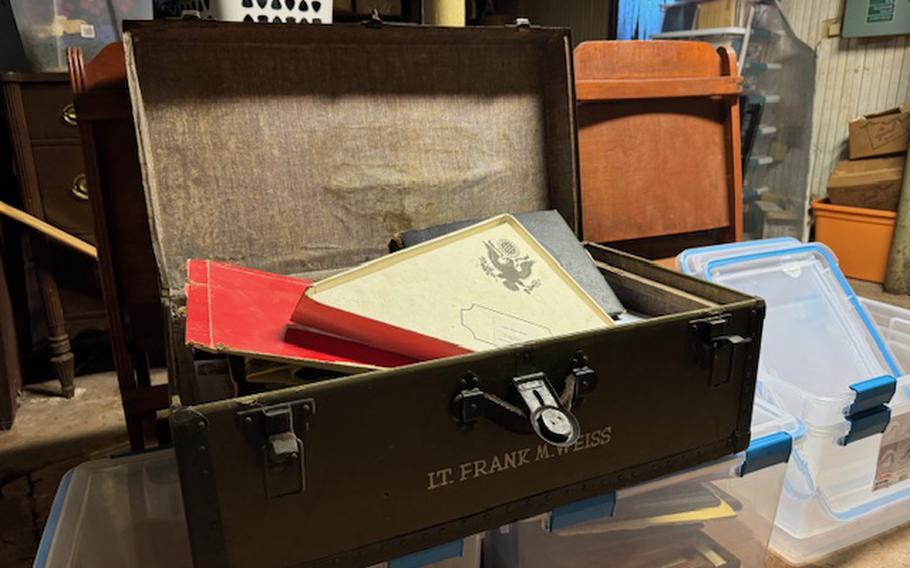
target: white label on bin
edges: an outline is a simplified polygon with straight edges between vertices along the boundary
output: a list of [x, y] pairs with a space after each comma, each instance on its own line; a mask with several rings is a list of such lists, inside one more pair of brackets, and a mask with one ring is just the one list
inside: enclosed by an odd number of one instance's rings
[[89, 24], [82, 24], [80, 28], [80, 34], [82, 38], [91, 39], [95, 39], [96, 35], [95, 34], [95, 29], [93, 25]]
[[873, 491], [887, 488], [905, 481], [910, 480], [910, 411], [892, 418], [882, 438], [878, 458], [875, 478], [873, 487]]

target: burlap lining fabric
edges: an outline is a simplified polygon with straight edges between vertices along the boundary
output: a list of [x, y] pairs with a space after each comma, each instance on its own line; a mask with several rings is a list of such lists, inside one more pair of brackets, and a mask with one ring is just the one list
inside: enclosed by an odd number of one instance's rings
[[152, 231], [165, 295], [180, 296], [185, 280], [185, 260], [195, 257], [211, 258], [285, 274], [323, 272], [341, 269], [386, 253], [389, 237], [398, 231], [496, 214], [555, 208], [577, 229], [578, 223], [577, 174], [569, 42], [563, 31], [503, 29], [494, 34], [448, 29], [370, 29], [359, 26], [267, 26], [187, 23], [137, 26], [125, 34], [127, 68]]

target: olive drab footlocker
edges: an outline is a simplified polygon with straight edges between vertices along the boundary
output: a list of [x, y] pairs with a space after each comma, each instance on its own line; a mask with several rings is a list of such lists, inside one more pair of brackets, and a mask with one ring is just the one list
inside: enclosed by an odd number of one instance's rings
[[[578, 236], [581, 220], [571, 45], [568, 31], [524, 25], [459, 29], [388, 25], [375, 20], [364, 25], [262, 25], [188, 21], [128, 24], [124, 40], [128, 77], [150, 223], [170, 329], [170, 370], [174, 402], [171, 422], [195, 566], [202, 567], [364, 566], [401, 556], [739, 451], [747, 447], [764, 308], [761, 300], [669, 271], [639, 258], [593, 244], [584, 246], [623, 309], [610, 325], [463, 354], [383, 367], [388, 358], [373, 354], [376, 365], [343, 365], [343, 372], [295, 359], [211, 341], [209, 350], [229, 356], [232, 377], [245, 387], [239, 397], [198, 404], [179, 395], [194, 377], [194, 353], [185, 343], [187, 305], [188, 261], [199, 258], [241, 267], [315, 282], [386, 255], [390, 237], [406, 231], [500, 215], [555, 210]], [[222, 311], [220, 326], [256, 319], [253, 310], [267, 294], [259, 294]], [[289, 323], [298, 288], [284, 279]], [[286, 380], [249, 387], [256, 372]]]

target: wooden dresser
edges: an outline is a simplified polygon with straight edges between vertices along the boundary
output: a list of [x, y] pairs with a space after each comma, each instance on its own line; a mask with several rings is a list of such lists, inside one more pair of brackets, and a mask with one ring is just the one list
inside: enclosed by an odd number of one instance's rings
[[[92, 214], [71, 88], [66, 73], [5, 73], [0, 76], [21, 204], [26, 211], [90, 243], [95, 243]], [[52, 364], [62, 385], [63, 395], [73, 396], [74, 360], [69, 339], [85, 330], [106, 330], [108, 326], [96, 263], [91, 259], [57, 245], [31, 232], [28, 238], [34, 266], [35, 277], [40, 293], [38, 298], [29, 298], [30, 303], [42, 304], [46, 316]]]

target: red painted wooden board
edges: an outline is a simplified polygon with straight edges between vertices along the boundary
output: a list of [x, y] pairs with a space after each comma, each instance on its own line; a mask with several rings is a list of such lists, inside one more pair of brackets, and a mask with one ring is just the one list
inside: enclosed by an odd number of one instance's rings
[[428, 360], [470, 353], [467, 349], [451, 343], [337, 308], [320, 303], [303, 293], [291, 317], [292, 320], [308, 327], [339, 335], [346, 335], [353, 340], [374, 345], [421, 360]]
[[399, 366], [416, 362], [410, 358], [339, 338], [289, 326], [291, 315], [310, 282], [304, 280], [214, 261], [193, 259], [188, 261], [186, 343], [202, 350], [354, 371]]

